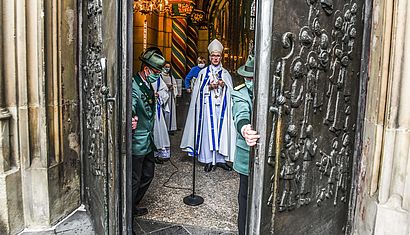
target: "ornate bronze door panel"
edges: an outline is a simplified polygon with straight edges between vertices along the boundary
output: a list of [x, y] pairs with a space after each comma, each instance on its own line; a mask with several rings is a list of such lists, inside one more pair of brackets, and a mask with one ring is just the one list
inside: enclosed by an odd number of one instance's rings
[[[272, 1], [260, 0], [258, 4], [258, 19], [256, 42], [256, 57], [258, 61], [256, 66], [257, 92], [254, 115], [256, 128], [263, 136], [256, 150], [253, 164], [250, 214], [248, 222], [250, 234], [341, 234], [346, 233], [351, 193], [356, 131], [360, 95], [361, 65], [365, 0], [276, 0]], [[271, 61], [270, 65], [261, 61]]]
[[127, 147], [127, 127], [126, 96], [126, 89], [129, 76], [127, 74], [127, 54], [122, 45], [126, 45], [127, 37], [127, 13], [119, 14], [126, 11], [127, 1], [97, 0], [82, 0], [80, 4], [81, 13], [80, 26], [80, 85], [82, 89], [80, 93], [82, 114], [82, 138], [83, 142], [82, 149], [83, 156], [82, 165], [82, 189], [83, 201], [92, 217], [97, 234], [118, 234], [126, 230], [128, 219], [126, 198], [126, 167], [130, 165], [126, 163], [126, 159]]

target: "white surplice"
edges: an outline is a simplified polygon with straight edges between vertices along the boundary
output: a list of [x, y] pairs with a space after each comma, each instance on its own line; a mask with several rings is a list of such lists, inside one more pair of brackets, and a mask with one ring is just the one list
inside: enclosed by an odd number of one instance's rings
[[[194, 142], [196, 142], [196, 151], [198, 155], [198, 161], [205, 163], [213, 163], [229, 161], [233, 162], [234, 158], [236, 138], [236, 131], [233, 120], [232, 111], [231, 92], [233, 88], [231, 76], [227, 70], [219, 66], [210, 65], [200, 71], [192, 93], [190, 106], [180, 147], [191, 155], [193, 155], [194, 149]], [[218, 79], [222, 79], [226, 85], [222, 88], [210, 90], [208, 85], [213, 81]]]
[[170, 142], [168, 134], [168, 128], [167, 128], [164, 116], [164, 112], [168, 112], [169, 108], [167, 104], [169, 98], [168, 89], [165, 83], [160, 76], [157, 81], [151, 84], [155, 92], [159, 94], [156, 100], [156, 112], [155, 117], [153, 134], [154, 138], [154, 143], [158, 151], [154, 154], [163, 158], [169, 158], [170, 156], [169, 147], [170, 149]]
[[178, 88], [177, 83], [174, 77], [168, 74], [164, 73], [161, 74], [163, 80], [168, 87], [172, 86], [173, 89], [168, 89], [169, 98], [167, 104], [169, 108], [169, 112], [164, 112], [166, 124], [168, 128], [169, 131], [173, 131], [177, 130], [177, 121], [176, 102], [176, 98], [178, 94]]

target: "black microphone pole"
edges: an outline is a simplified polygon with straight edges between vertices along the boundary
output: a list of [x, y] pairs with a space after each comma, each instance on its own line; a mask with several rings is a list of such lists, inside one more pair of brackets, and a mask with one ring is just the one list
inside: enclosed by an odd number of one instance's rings
[[[195, 98], [194, 127], [194, 136], [193, 157], [193, 161], [192, 182], [192, 194], [188, 195], [189, 196], [184, 197], [183, 201], [186, 205], [195, 206], [201, 205], [204, 201], [204, 199], [200, 196], [195, 194], [195, 186], [196, 166], [196, 159], [198, 155], [197, 152], [197, 146], [196, 142], [197, 134], [197, 106], [198, 96], [200, 92], [201, 91], [198, 91]], [[198, 82], [202, 82], [202, 75], [200, 81], [196, 81]]]

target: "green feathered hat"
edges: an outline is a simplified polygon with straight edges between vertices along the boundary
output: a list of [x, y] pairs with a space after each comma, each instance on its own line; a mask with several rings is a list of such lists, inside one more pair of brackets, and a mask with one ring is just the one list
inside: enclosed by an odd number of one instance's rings
[[149, 66], [158, 70], [162, 70], [163, 67], [165, 63], [165, 59], [164, 58], [161, 54], [161, 52], [159, 49], [152, 47], [154, 48], [148, 48], [139, 58], [141, 61]]
[[254, 75], [254, 59], [253, 55], [249, 55], [245, 64], [240, 67], [237, 71], [237, 72], [240, 76], [247, 77], [253, 77]]

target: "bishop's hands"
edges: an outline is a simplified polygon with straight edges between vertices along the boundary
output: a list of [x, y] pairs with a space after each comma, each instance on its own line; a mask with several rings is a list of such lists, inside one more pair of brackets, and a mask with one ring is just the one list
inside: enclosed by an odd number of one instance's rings
[[246, 124], [248, 125], [244, 125], [241, 130], [242, 135], [244, 138], [248, 146], [252, 147], [256, 145], [257, 141], [260, 137], [260, 135], [256, 132], [258, 131], [253, 130], [250, 124]]
[[219, 80], [214, 81], [216, 80], [211, 81], [209, 85], [209, 88], [210, 90], [217, 89], [220, 87], [223, 88], [225, 85], [224, 81], [221, 79], [217, 79]]
[[211, 82], [209, 85], [209, 90], [219, 89], [218, 88], [218, 84], [214, 82]]
[[223, 80], [221, 79], [218, 80], [218, 84], [222, 89], [225, 85], [225, 84]]

